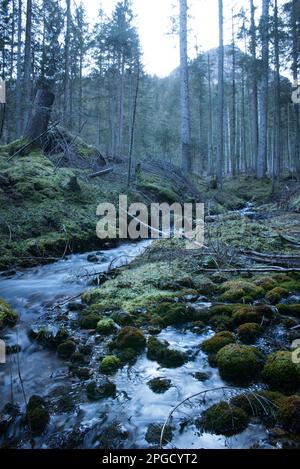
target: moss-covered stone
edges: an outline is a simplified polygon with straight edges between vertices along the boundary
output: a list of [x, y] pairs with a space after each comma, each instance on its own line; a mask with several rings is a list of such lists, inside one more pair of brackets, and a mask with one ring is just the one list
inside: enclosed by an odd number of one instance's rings
[[58, 346], [57, 351], [59, 358], [64, 359], [69, 359], [75, 351], [76, 349], [76, 345], [72, 340], [68, 340], [63, 342]]
[[212, 317], [211, 317], [208, 322], [209, 326], [216, 332], [227, 331], [229, 331], [233, 329], [233, 323], [234, 325], [233, 319], [229, 317], [226, 315], [216, 315]]
[[5, 327], [11, 327], [15, 326], [18, 320], [18, 316], [16, 312], [11, 308], [9, 304], [4, 301], [4, 300], [0, 299], [0, 330], [4, 328]]
[[278, 303], [277, 308], [280, 314], [284, 315], [288, 315], [300, 318], [300, 303], [296, 303], [298, 304], [292, 304], [288, 305], [284, 304], [279, 304]]
[[267, 391], [256, 391], [252, 392], [247, 392], [238, 395], [232, 398], [230, 402], [233, 405], [244, 410], [250, 418], [252, 416], [267, 417], [275, 417], [278, 406], [283, 397], [283, 394], [277, 392]]
[[108, 319], [103, 319], [98, 322], [97, 325], [97, 332], [104, 335], [109, 335], [115, 332], [116, 330], [116, 325], [113, 319], [107, 318]]
[[232, 314], [234, 309], [236, 308], [236, 304], [216, 304], [210, 308], [210, 314], [213, 315], [225, 315], [231, 317]]
[[76, 352], [75, 352], [71, 355], [70, 359], [72, 363], [77, 365], [81, 365], [85, 363], [85, 358], [83, 354], [78, 351]]
[[96, 329], [98, 324], [101, 317], [96, 313], [90, 313], [88, 314], [83, 316], [80, 321], [80, 324], [83, 329]]
[[97, 401], [102, 399], [111, 397], [115, 397], [116, 393], [116, 386], [113, 382], [107, 381], [99, 383], [95, 381], [93, 381], [87, 385], [86, 391], [88, 399], [92, 400], [93, 401]]
[[280, 403], [277, 415], [279, 420], [286, 430], [291, 431], [291, 432], [295, 434], [300, 434], [300, 395], [294, 395], [289, 397], [282, 399]]
[[297, 391], [300, 385], [300, 365], [293, 363], [292, 358], [292, 353], [288, 351], [280, 351], [272, 354], [268, 357], [263, 370], [262, 376], [264, 380], [269, 386], [271, 389], [281, 391], [287, 393], [291, 393]]
[[[157, 424], [150, 424], [148, 427], [145, 437], [145, 439], [148, 443], [158, 445], [160, 444], [161, 435], [163, 427], [163, 425]], [[163, 438], [162, 443], [165, 445], [171, 442], [173, 435], [172, 428], [168, 425], [167, 425], [164, 430]]]
[[257, 377], [263, 366], [263, 356], [257, 348], [249, 346], [236, 344], [229, 344], [221, 349], [217, 354], [216, 359], [220, 374], [223, 379], [230, 382], [240, 384], [246, 384], [251, 382]]
[[243, 279], [237, 280], [231, 280], [224, 283], [220, 286], [220, 290], [221, 294], [220, 298], [222, 301], [235, 302], [245, 301], [246, 302], [250, 302], [263, 296], [264, 292], [263, 288]]
[[202, 416], [201, 421], [201, 425], [204, 430], [211, 433], [218, 435], [223, 435], [228, 437], [236, 435], [243, 432], [247, 427], [249, 422], [249, 418], [247, 414], [241, 409], [230, 404], [226, 402], [220, 402], [212, 406], [205, 411]]
[[164, 393], [168, 390], [169, 390], [172, 385], [171, 382], [171, 380], [162, 378], [154, 378], [147, 383], [151, 390], [155, 393], [160, 394]]
[[241, 325], [247, 323], [256, 323], [261, 324], [264, 320], [268, 320], [274, 318], [274, 312], [271, 306], [265, 305], [257, 306], [253, 306], [246, 305], [242, 306], [238, 306], [234, 311], [233, 314], [233, 320], [237, 325]]
[[251, 344], [255, 343], [255, 342], [259, 336], [261, 331], [261, 327], [256, 323], [247, 323], [240, 325], [237, 330], [237, 333], [239, 340], [245, 344]]
[[121, 362], [119, 358], [113, 355], [109, 355], [109, 356], [104, 357], [101, 362], [100, 369], [101, 372], [108, 375], [113, 374], [120, 368], [121, 364]]
[[235, 338], [233, 334], [228, 331], [224, 331], [216, 334], [211, 338], [206, 340], [201, 344], [201, 348], [204, 352], [209, 354], [212, 353], [217, 353], [220, 349], [229, 344], [235, 342]]
[[128, 348], [136, 350], [141, 351], [145, 348], [146, 342], [145, 336], [141, 330], [130, 326], [126, 326], [119, 332], [115, 340], [111, 346], [118, 349]]
[[150, 337], [147, 344], [147, 356], [149, 360], [157, 361], [160, 365], [169, 368], [176, 368], [181, 366], [188, 360], [185, 354], [179, 351], [173, 349], [169, 349], [167, 345], [163, 343], [154, 337]]
[[273, 304], [279, 303], [279, 302], [282, 298], [286, 298], [289, 294], [289, 292], [287, 289], [280, 287], [275, 287], [275, 288], [271, 290], [266, 293], [266, 299], [272, 303]]
[[37, 436], [42, 434], [48, 424], [50, 419], [48, 411], [46, 407], [45, 401], [39, 396], [32, 396], [29, 401], [27, 405], [26, 411], [26, 415], [27, 421], [29, 428], [33, 435]]
[[159, 304], [150, 310], [149, 312], [151, 315], [159, 318], [158, 323], [162, 326], [160, 327], [165, 327], [173, 325], [178, 325], [183, 324], [194, 319], [194, 309], [190, 308], [184, 304], [173, 303], [169, 302], [164, 302]]

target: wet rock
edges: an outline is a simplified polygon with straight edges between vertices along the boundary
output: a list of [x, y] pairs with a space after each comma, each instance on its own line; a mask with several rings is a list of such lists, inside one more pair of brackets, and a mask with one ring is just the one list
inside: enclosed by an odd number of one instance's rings
[[70, 396], [62, 396], [58, 401], [56, 407], [56, 411], [60, 413], [68, 413], [73, 412], [75, 408], [75, 404], [73, 398]]
[[[149, 425], [145, 436], [145, 440], [149, 443], [151, 444], [158, 445], [160, 444], [161, 434], [163, 427], [163, 425], [153, 423]], [[165, 445], [171, 442], [173, 435], [172, 429], [171, 426], [167, 425], [164, 430], [164, 432], [162, 442]]]
[[110, 381], [105, 379], [102, 380], [94, 381], [88, 384], [86, 390], [87, 396], [89, 400], [96, 401], [106, 398], [113, 397], [115, 397], [116, 393], [116, 385]]
[[49, 422], [50, 418], [44, 399], [39, 396], [35, 395], [30, 398], [30, 399], [27, 405], [26, 411], [26, 415], [27, 421], [29, 428], [33, 435], [37, 436], [42, 434]]
[[7, 403], [3, 408], [0, 414], [0, 434], [5, 434], [11, 424], [14, 422], [18, 415], [20, 415], [20, 411], [19, 407], [10, 403]]
[[146, 342], [145, 336], [141, 330], [130, 326], [126, 326], [119, 332], [114, 342], [113, 343], [113, 347], [121, 349], [124, 348], [131, 348], [141, 352], [145, 348]]
[[88, 380], [90, 377], [92, 372], [91, 371], [89, 368], [83, 367], [72, 366], [71, 368], [70, 366], [70, 372], [75, 376], [81, 380]]
[[211, 375], [211, 373], [203, 372], [195, 372], [193, 375], [195, 379], [196, 379], [201, 382], [204, 382], [210, 379]]
[[[108, 425], [102, 426], [98, 429], [91, 430], [91, 433], [94, 434], [92, 438], [92, 447], [99, 449], [122, 449], [126, 440], [128, 439], [129, 433], [125, 427], [118, 421], [115, 421]], [[89, 437], [89, 435], [86, 436]]]
[[101, 318], [101, 317], [99, 314], [95, 313], [90, 313], [86, 315], [85, 315], [81, 318], [80, 323], [81, 328], [88, 330], [91, 329], [96, 329], [98, 323]]
[[221, 402], [214, 405], [207, 409], [202, 415], [201, 419], [197, 423], [204, 431], [218, 435], [223, 435], [228, 437], [236, 435], [243, 432], [247, 427], [249, 423], [249, 417], [243, 410], [232, 405], [226, 402]]
[[120, 368], [121, 364], [121, 362], [119, 358], [113, 355], [111, 355], [103, 358], [103, 359], [100, 366], [100, 371], [104, 374], [108, 374], [106, 375], [113, 374]]
[[86, 307], [84, 304], [77, 302], [72, 302], [68, 303], [67, 307], [69, 311], [73, 311], [75, 312], [82, 311], [87, 308]]
[[56, 349], [60, 344], [68, 339], [69, 334], [65, 328], [58, 327], [54, 325], [33, 325], [29, 332], [29, 337], [35, 340], [42, 345], [50, 349]]
[[116, 325], [113, 319], [107, 318], [108, 319], [103, 319], [98, 322], [97, 325], [97, 329], [96, 327], [97, 332], [103, 335], [109, 335], [114, 333], [117, 329]]
[[6, 347], [6, 351], [7, 355], [17, 354], [21, 352], [21, 346], [18, 344], [14, 344], [16, 345], [9, 345]]
[[93, 346], [90, 344], [86, 344], [79, 347], [80, 354], [81, 353], [86, 356], [91, 355], [91, 354], [93, 350]]
[[57, 353], [60, 359], [69, 359], [75, 351], [76, 349], [76, 344], [71, 340], [67, 340], [59, 345], [57, 349]]
[[123, 326], [127, 326], [132, 324], [134, 320], [134, 317], [130, 314], [124, 311], [120, 310], [119, 311], [115, 311], [112, 315], [112, 318], [118, 325]]
[[176, 368], [182, 366], [187, 360], [186, 354], [176, 350], [168, 348], [168, 346], [162, 342], [153, 337], [150, 337], [147, 344], [148, 349], [147, 352], [147, 356], [149, 360], [153, 360], [158, 362], [162, 366], [169, 368]]
[[71, 355], [70, 359], [73, 364], [79, 365], [83, 365], [86, 361], [86, 360], [83, 354], [78, 351], [79, 352], [75, 352]]
[[100, 260], [99, 259], [96, 255], [92, 254], [91, 254], [87, 256], [87, 261], [91, 263], [96, 263]]
[[151, 390], [155, 393], [160, 394], [164, 393], [171, 388], [172, 384], [170, 379], [159, 378], [159, 377], [151, 380], [147, 383]]

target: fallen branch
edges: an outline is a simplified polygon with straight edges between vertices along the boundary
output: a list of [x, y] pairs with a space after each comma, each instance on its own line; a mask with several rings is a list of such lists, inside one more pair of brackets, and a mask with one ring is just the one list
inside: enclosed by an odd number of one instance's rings
[[300, 246], [300, 242], [299, 242], [296, 240], [288, 236], [281, 234], [279, 234], [279, 237], [293, 245], [298, 246]]
[[107, 174], [113, 171], [113, 168], [108, 168], [103, 170], [102, 170], [88, 175], [89, 178], [94, 178], [102, 176]]
[[224, 273], [249, 273], [253, 272], [258, 273], [281, 272], [287, 273], [300, 272], [300, 268], [288, 268], [273, 266], [269, 266], [271, 267], [253, 268], [243, 268], [221, 269], [198, 269], [193, 273], [219, 273], [217, 272]]

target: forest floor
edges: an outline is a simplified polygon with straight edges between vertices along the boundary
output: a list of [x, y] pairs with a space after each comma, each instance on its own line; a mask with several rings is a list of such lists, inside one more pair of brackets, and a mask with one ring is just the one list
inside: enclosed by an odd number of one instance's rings
[[[187, 331], [200, 338], [209, 332], [209, 337], [199, 345], [209, 364], [229, 386], [244, 387], [230, 402], [218, 402], [207, 409], [194, 425], [202, 431], [229, 437], [243, 432], [252, 421], [259, 421], [267, 430], [266, 447], [299, 447], [300, 383], [300, 365], [292, 361], [292, 343], [300, 338], [300, 258], [300, 184], [287, 177], [276, 185], [276, 192], [272, 195], [272, 182], [268, 180], [259, 182], [246, 175], [225, 180], [223, 192], [214, 189], [201, 179], [187, 180], [171, 165], [159, 162], [141, 165], [129, 192], [126, 187], [126, 161], [111, 162], [114, 172], [94, 180], [88, 178], [89, 170], [66, 167], [55, 168], [55, 163], [36, 150], [26, 157], [16, 157], [8, 163], [7, 158], [13, 151], [11, 147], [0, 148], [0, 269], [11, 275], [20, 269], [61, 259], [72, 253], [111, 248], [114, 244], [101, 242], [96, 236], [96, 206], [103, 201], [117, 203], [119, 194], [127, 194], [129, 202], [205, 202], [205, 249], [186, 250], [184, 239], [154, 240], [143, 253], [126, 266], [111, 269], [106, 275], [94, 276], [92, 287], [87, 288], [79, 300], [66, 302], [64, 313], [55, 316], [62, 337], [50, 337], [41, 329], [30, 337], [42, 346], [56, 351], [61, 359], [70, 364], [70, 371], [87, 389], [91, 401], [114, 396], [114, 376], [121, 368], [134, 366], [146, 349], [148, 360], [157, 362], [162, 368], [181, 368], [194, 359], [188, 353], [173, 349], [159, 336], [171, 328]], [[51, 416], [51, 397], [27, 404], [26, 416], [31, 434], [42, 434]], [[11, 326], [17, 319], [6, 303], [0, 304], [0, 328]], [[101, 366], [95, 370], [93, 363], [100, 353], [87, 348], [91, 336], [101, 347]], [[158, 379], [150, 385], [159, 393], [167, 392], [169, 384], [167, 379]], [[158, 444], [157, 429], [150, 425], [147, 432], [149, 444]], [[122, 446], [126, 440], [115, 427], [112, 438]], [[98, 384], [99, 375], [111, 377], [104, 387]], [[198, 379], [205, 381], [205, 373], [199, 368]], [[166, 426], [168, 436], [179, 430]], [[74, 188], [70, 182], [75, 175], [79, 185]], [[295, 271], [275, 271], [281, 268]]]

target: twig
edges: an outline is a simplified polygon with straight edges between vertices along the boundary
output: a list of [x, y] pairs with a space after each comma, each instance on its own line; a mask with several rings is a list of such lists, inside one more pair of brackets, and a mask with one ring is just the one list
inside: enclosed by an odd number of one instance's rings
[[92, 179], [93, 178], [99, 177], [107, 174], [113, 171], [113, 168], [109, 168], [93, 173], [89, 174], [88, 177], [88, 178]]

